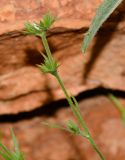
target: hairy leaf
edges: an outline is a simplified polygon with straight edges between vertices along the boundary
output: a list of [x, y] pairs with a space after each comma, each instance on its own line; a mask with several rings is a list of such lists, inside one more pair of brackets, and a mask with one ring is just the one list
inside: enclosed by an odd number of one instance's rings
[[101, 26], [111, 14], [119, 5], [123, 0], [104, 0], [97, 10], [96, 13], [96, 14], [93, 20], [87, 33], [85, 36], [82, 47], [82, 51], [85, 53], [91, 41]]

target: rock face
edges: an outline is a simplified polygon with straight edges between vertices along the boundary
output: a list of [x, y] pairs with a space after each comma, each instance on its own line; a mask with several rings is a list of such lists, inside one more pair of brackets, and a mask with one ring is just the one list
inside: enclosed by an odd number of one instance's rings
[[[84, 29], [74, 30], [70, 30], [58, 28], [53, 31], [55, 32], [48, 35], [48, 39], [54, 56], [60, 63], [59, 72], [66, 86], [72, 94], [77, 95], [81, 92], [95, 88], [102, 87], [117, 90], [125, 91], [125, 65], [124, 61], [125, 57], [124, 50], [124, 46], [125, 38], [123, 29], [115, 32], [104, 29], [100, 31], [98, 35], [93, 43], [85, 55], [81, 54], [81, 45], [83, 38]], [[44, 75], [37, 69], [36, 64], [40, 64], [42, 60], [41, 54], [39, 52], [41, 49], [44, 53], [42, 45], [41, 44], [41, 40], [37, 38], [33, 37], [26, 36], [26, 37], [15, 32], [10, 36], [1, 35], [0, 53], [1, 51], [0, 58], [0, 109], [1, 107], [0, 114], [19, 113], [17, 112], [27, 111], [31, 110], [42, 105], [58, 99], [65, 98], [63, 94], [54, 78], [49, 75]]]
[[[97, 88], [110, 89], [123, 94], [121, 101], [125, 106], [124, 94], [125, 88], [125, 56], [124, 52], [125, 48], [125, 3], [124, 1], [103, 26], [91, 44], [85, 55], [81, 54], [81, 45], [85, 34], [89, 26], [97, 8], [102, 0], [60, 0], [52, 0], [52, 4], [50, 0], [2, 0], [0, 2], [0, 89], [0, 122], [1, 128], [5, 134], [3, 138], [8, 146], [11, 146], [9, 130], [8, 128], [12, 126], [19, 141], [22, 149], [25, 154], [27, 160], [35, 160], [39, 159], [46, 160], [99, 160], [89, 143], [79, 137], [74, 137], [62, 131], [48, 128], [40, 124], [43, 121], [49, 121], [52, 123], [63, 123], [73, 117], [70, 109], [65, 107], [67, 104], [61, 99], [65, 98], [56, 80], [50, 75], [45, 75], [40, 72], [36, 65], [44, 61], [39, 51], [45, 52], [40, 39], [32, 36], [24, 36], [22, 32], [25, 21], [39, 21], [46, 12], [50, 11], [57, 16], [57, 20], [52, 29], [48, 32], [47, 36], [53, 56], [60, 63], [59, 72], [66, 86], [72, 95], [79, 96], [82, 113], [88, 125], [95, 140], [105, 156], [107, 160], [121, 160], [125, 159], [125, 129], [117, 111], [106, 97], [102, 95], [95, 96], [90, 93], [87, 98], [86, 91], [96, 90]], [[86, 95], [82, 98], [81, 93]]]
[[[84, 139], [78, 136], [74, 136], [62, 131], [58, 129], [53, 129], [48, 127], [41, 124], [41, 122], [46, 121], [50, 123], [63, 124], [70, 119], [74, 119], [70, 108], [63, 107], [63, 104], [59, 107], [59, 103], [55, 103], [50, 106], [46, 106], [40, 110], [35, 111], [34, 114], [30, 112], [24, 115], [22, 115], [23, 121], [15, 121], [17, 120], [16, 116], [4, 116], [1, 120], [5, 121], [7, 119], [17, 123], [7, 123], [5, 124], [1, 123], [1, 128], [4, 132], [4, 143], [10, 147], [12, 147], [12, 143], [10, 140], [9, 127], [13, 127], [16, 135], [20, 143], [20, 147], [26, 156], [26, 160], [32, 160], [43, 159], [48, 160], [46, 159], [56, 160], [60, 158], [60, 160], [70, 160], [68, 159], [77, 160], [99, 160], [97, 155], [88, 142]], [[102, 95], [94, 96], [85, 100], [83, 96], [82, 98], [83, 100], [80, 101], [80, 105], [83, 117], [86, 121], [97, 144], [105, 156], [107, 160], [121, 160], [125, 159], [125, 129], [124, 125], [119, 117], [119, 114], [112, 104], [107, 98]], [[121, 99], [121, 101], [125, 106], [125, 100]], [[58, 106], [58, 108], [55, 109], [55, 106]], [[50, 108], [51, 106], [51, 114], [50, 112]], [[19, 114], [18, 117], [22, 117]]]
[[10, 31], [22, 29], [25, 22], [26, 21], [33, 21], [40, 20], [45, 13], [47, 12], [51, 12], [58, 17], [57, 27], [58, 26], [68, 27], [74, 28], [78, 28], [81, 26], [88, 26], [88, 23], [90, 23], [90, 19], [93, 17], [95, 9], [96, 9], [99, 4], [100, 4], [101, 0], [93, 0], [89, 1], [83, 0], [76, 1], [78, 0], [71, 1], [73, 0], [53, 0], [53, 4], [50, 0], [40, 0], [36, 1], [32, 0], [23, 0], [19, 2], [18, 0], [1, 0], [0, 13], [0, 24], [1, 28], [0, 31], [1, 35], [3, 33], [10, 32]]

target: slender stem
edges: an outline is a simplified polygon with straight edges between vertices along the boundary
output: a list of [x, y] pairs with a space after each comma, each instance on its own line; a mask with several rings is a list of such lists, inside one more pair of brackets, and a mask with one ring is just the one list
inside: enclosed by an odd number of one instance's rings
[[42, 40], [44, 46], [48, 57], [51, 63], [53, 60], [52, 53], [51, 53], [48, 42], [46, 37], [46, 33], [44, 32], [42, 32], [40, 36]]
[[[75, 113], [76, 117], [77, 117], [77, 119], [85, 131], [85, 134], [82, 134], [82, 136], [87, 138], [93, 147], [95, 151], [96, 151], [99, 156], [101, 160], [105, 160], [104, 156], [102, 154], [94, 141], [91, 136], [89, 132], [89, 130], [87, 126], [86, 125], [86, 124], [81, 116], [82, 115], [76, 114], [76, 113], [78, 113], [79, 112], [75, 112]], [[57, 72], [56, 73], [55, 77], [56, 77], [65, 95], [68, 101], [70, 106], [73, 108], [74, 108], [74, 105], [70, 97], [67, 92], [67, 90], [66, 90], [62, 80], [61, 79]]]
[[[53, 74], [55, 76], [63, 91], [65, 95], [68, 102], [72, 109], [74, 114], [76, 117], [78, 121], [81, 125], [84, 130], [85, 133], [82, 134], [82, 136], [87, 138], [90, 142], [94, 149], [97, 153], [99, 156], [101, 160], [105, 160], [105, 159], [99, 150], [97, 146], [91, 136], [89, 132], [89, 130], [86, 124], [83, 119], [79, 109], [77, 108], [79, 107], [77, 102], [74, 97], [72, 101], [72, 99], [69, 95], [64, 85], [64, 84], [57, 71]], [[47, 41], [45, 32], [44, 31], [41, 35], [41, 36], [43, 43], [44, 46], [47, 53], [48, 59], [49, 57], [50, 62], [54, 60], [53, 59], [49, 46]]]
[[102, 154], [94, 141], [90, 136], [88, 139], [91, 144], [92, 145], [94, 149], [98, 154], [101, 159], [101, 160], [105, 160], [104, 156]]
[[105, 160], [104, 156], [103, 156], [98, 147], [91, 136], [92, 135], [86, 135], [82, 132], [80, 132], [80, 134], [81, 136], [87, 138], [85, 139], [89, 139], [88, 140], [91, 144], [94, 149], [98, 154], [101, 159], [101, 160]]
[[89, 131], [86, 125], [86, 124], [83, 119], [80, 113], [78, 112], [76, 107], [75, 107], [73, 102], [66, 89], [65, 88], [64, 84], [59, 75], [57, 71], [55, 76], [61, 87], [67, 99], [67, 100], [73, 111], [73, 112], [77, 118], [77, 119], [82, 126], [82, 127], [86, 133], [87, 134], [89, 134]]

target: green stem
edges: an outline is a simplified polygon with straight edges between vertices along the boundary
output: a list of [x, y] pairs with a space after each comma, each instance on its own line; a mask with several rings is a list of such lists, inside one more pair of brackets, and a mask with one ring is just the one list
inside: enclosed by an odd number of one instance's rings
[[[78, 112], [77, 111], [73, 103], [73, 102], [64, 86], [64, 85], [60, 77], [57, 72], [55, 72], [55, 76], [59, 83], [67, 99], [67, 100], [73, 111], [73, 112], [77, 118], [79, 122], [82, 126], [86, 133], [89, 134], [89, 131], [87, 127], [85, 122], [84, 122], [82, 117], [80, 113]], [[49, 47], [48, 42], [46, 38], [46, 33], [44, 32], [40, 35], [42, 39], [42, 41], [44, 46], [48, 57], [51, 63], [51, 61], [53, 61], [52, 53], [51, 52]]]
[[51, 53], [48, 42], [46, 37], [46, 33], [44, 32], [42, 32], [40, 36], [42, 40], [44, 46], [48, 57], [51, 63], [53, 60], [52, 53]]
[[86, 133], [87, 134], [89, 134], [89, 131], [87, 127], [85, 121], [84, 123], [83, 119], [81, 115], [77, 110], [77, 109], [74, 104], [66, 89], [65, 88], [64, 84], [60, 77], [58, 73], [56, 72], [55, 76], [61, 87], [65, 95], [68, 102], [72, 109], [74, 114], [77, 118], [77, 119]]
[[[105, 160], [105, 159], [99, 150], [97, 146], [91, 136], [89, 132], [89, 130], [86, 124], [83, 119], [81, 114], [78, 108], [79, 108], [77, 101], [76, 101], [74, 97], [72, 101], [72, 99], [69, 95], [64, 85], [64, 84], [57, 71], [53, 74], [55, 76], [63, 91], [65, 95], [68, 102], [72, 109], [74, 114], [76, 117], [78, 121], [81, 125], [84, 130], [85, 134], [84, 133], [84, 138], [86, 134], [86, 137], [90, 142], [94, 149], [97, 153], [99, 156], [101, 160]], [[49, 57], [50, 62], [54, 60], [53, 59], [49, 46], [47, 41], [45, 32], [44, 31], [41, 35], [41, 36], [43, 43], [44, 46], [47, 53], [48, 59]]]
[[55, 77], [57, 78], [57, 79], [65, 95], [67, 99], [69, 104], [75, 113], [74, 114], [76, 115], [77, 119], [85, 131], [85, 134], [82, 134], [82, 136], [87, 138], [93, 147], [95, 151], [96, 151], [99, 156], [101, 160], [105, 160], [104, 156], [102, 154], [94, 141], [91, 136], [89, 132], [89, 130], [87, 126], [86, 125], [86, 124], [81, 116], [81, 113], [79, 116], [78, 112], [74, 111], [74, 105], [68, 93], [67, 94], [67, 90], [66, 90], [64, 85], [60, 77], [56, 71]]
[[88, 138], [88, 139], [91, 144], [92, 145], [94, 149], [98, 154], [101, 159], [101, 160], [105, 160], [104, 156], [102, 154], [94, 141], [91, 136]]
[[85, 139], [89, 139], [88, 140], [91, 144], [92, 146], [99, 156], [101, 160], [105, 160], [104, 156], [103, 156], [98, 147], [91, 136], [92, 135], [86, 135], [82, 132], [80, 132], [80, 134], [81, 136], [87, 138]]

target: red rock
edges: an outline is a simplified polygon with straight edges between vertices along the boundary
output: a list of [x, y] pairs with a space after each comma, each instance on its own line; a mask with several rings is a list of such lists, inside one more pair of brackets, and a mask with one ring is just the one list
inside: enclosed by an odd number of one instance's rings
[[[0, 114], [5, 114], [16, 113], [25, 111], [29, 111], [50, 102], [64, 98], [64, 96], [60, 88], [54, 78], [49, 75], [42, 75], [35, 65], [39, 64], [43, 61], [39, 52], [39, 51], [43, 50], [40, 39], [30, 36], [24, 36], [19, 32], [26, 20], [38, 20], [42, 17], [40, 13], [45, 13], [47, 6], [60, 17], [55, 24], [58, 28], [53, 27], [50, 34], [48, 32], [48, 38], [54, 57], [59, 61], [60, 65], [59, 72], [67, 88], [73, 95], [77, 95], [82, 92], [102, 86], [101, 87], [117, 90], [125, 91], [124, 75], [125, 69], [124, 58], [125, 60], [124, 51], [124, 15], [124, 2], [104, 26], [93, 42], [85, 55], [82, 55], [81, 50], [81, 44], [83, 40], [83, 36], [86, 31], [86, 27], [88, 27], [93, 16], [94, 16], [96, 7], [101, 1], [80, 1], [74, 5], [75, 1], [54, 1], [52, 7], [49, 1], [40, 1], [36, 2], [27, 0], [25, 2], [21, 1], [20, 2], [15, 0], [11, 2], [2, 0], [1, 3], [2, 10], [1, 17], [8, 20], [0, 22], [1, 27], [0, 32], [1, 33], [0, 40], [0, 91], [0, 108], [1, 106]], [[67, 17], [70, 24], [67, 29]], [[85, 11], [82, 16], [82, 6]], [[9, 16], [4, 16], [10, 11]], [[72, 10], [69, 12], [69, 7]], [[80, 4], [83, 2], [83, 6]], [[62, 28], [63, 25], [66, 28]], [[77, 23], [78, 21], [82, 24]], [[19, 31], [14, 31], [16, 29]], [[14, 32], [7, 32], [12, 31]]]
[[[58, 129], [53, 129], [46, 126], [42, 125], [42, 122], [48, 122], [52, 124], [64, 124], [70, 119], [74, 119], [73, 115], [70, 108], [63, 107], [56, 110], [50, 104], [50, 108], [47, 112], [47, 109], [46, 112], [42, 109], [37, 112], [36, 111], [22, 114], [17, 116], [12, 115], [8, 118], [4, 116], [3, 122], [7, 120], [9, 121], [13, 119], [15, 123], [7, 123], [5, 124], [1, 123], [0, 125], [2, 130], [4, 134], [3, 141], [7, 146], [11, 148], [12, 144], [9, 128], [13, 127], [17, 138], [20, 144], [21, 149], [24, 153], [27, 160], [42, 159], [48, 159], [57, 160], [55, 159], [66, 160], [72, 159], [74, 160], [81, 159], [90, 160], [92, 156], [94, 160], [99, 160], [99, 158], [87, 140], [78, 136], [73, 136], [66, 132], [61, 131]], [[92, 96], [92, 97], [81, 100], [79, 104], [84, 118], [87, 124], [96, 143], [106, 158], [106, 160], [122, 160], [125, 158], [125, 154], [124, 150], [125, 146], [125, 128], [123, 123], [120, 118], [120, 114], [113, 105], [106, 97], [102, 96]], [[125, 105], [125, 100], [121, 98], [123, 105]], [[51, 109], [53, 113], [49, 115]], [[18, 119], [19, 116], [22, 119]]]

